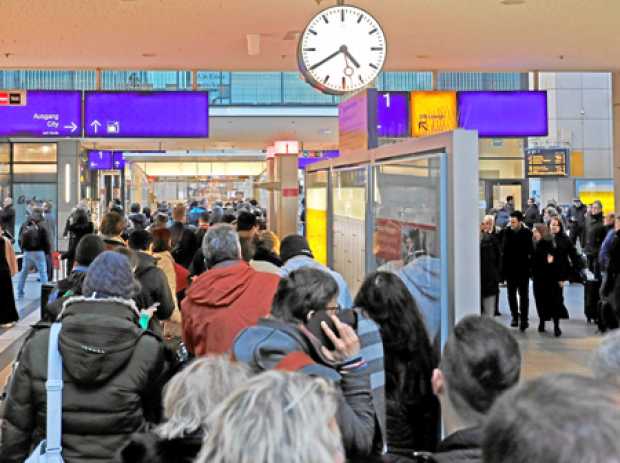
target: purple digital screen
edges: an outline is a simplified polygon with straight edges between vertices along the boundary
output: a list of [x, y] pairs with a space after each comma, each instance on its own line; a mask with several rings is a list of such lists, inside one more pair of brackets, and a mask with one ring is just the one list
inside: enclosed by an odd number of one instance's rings
[[457, 93], [459, 127], [464, 129], [477, 130], [480, 138], [503, 138], [537, 136], [548, 136], [547, 91], [463, 91]]
[[125, 168], [126, 161], [125, 160], [123, 154], [123, 152], [119, 151], [114, 151], [113, 154], [113, 165], [114, 169], [121, 170]]
[[26, 96], [26, 106], [0, 106], [0, 137], [82, 137], [81, 91], [27, 91]]
[[209, 104], [207, 92], [172, 91], [168, 92], [85, 92], [84, 106], [85, 137], [118, 138], [206, 138], [209, 134]]
[[115, 167], [113, 167], [114, 152], [110, 151], [88, 151], [88, 166], [90, 170], [111, 170]]
[[409, 104], [410, 94], [407, 92], [377, 92], [377, 137], [383, 137], [396, 138], [409, 137]]
[[310, 154], [307, 156], [300, 156], [298, 159], [298, 169], [305, 169], [306, 166], [325, 160], [339, 157], [340, 154], [338, 150], [327, 150], [329, 151], [315, 152], [307, 152]]

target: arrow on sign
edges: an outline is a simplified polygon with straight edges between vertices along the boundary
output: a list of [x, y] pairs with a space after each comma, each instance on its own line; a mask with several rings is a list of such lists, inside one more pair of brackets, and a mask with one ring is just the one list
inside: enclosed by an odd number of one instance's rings
[[78, 126], [72, 121], [70, 125], [65, 125], [64, 128], [66, 129], [70, 129], [71, 133], [73, 133], [77, 130]]
[[95, 133], [98, 133], [98, 128], [101, 127], [102, 124], [97, 120], [95, 120], [89, 125], [94, 128], [93, 129]]

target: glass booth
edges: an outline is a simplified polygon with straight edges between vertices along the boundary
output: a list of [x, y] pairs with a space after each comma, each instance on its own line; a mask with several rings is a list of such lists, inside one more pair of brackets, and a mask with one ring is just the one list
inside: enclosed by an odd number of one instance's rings
[[307, 238], [315, 256], [326, 256], [327, 265], [343, 275], [354, 296], [368, 273], [379, 269], [397, 273], [411, 292], [425, 318], [429, 335], [442, 346], [455, 323], [467, 314], [480, 314], [478, 191], [478, 140], [475, 132], [457, 130], [449, 133], [387, 145], [368, 151], [365, 156], [357, 156], [354, 162], [343, 157], [309, 166], [306, 171]]

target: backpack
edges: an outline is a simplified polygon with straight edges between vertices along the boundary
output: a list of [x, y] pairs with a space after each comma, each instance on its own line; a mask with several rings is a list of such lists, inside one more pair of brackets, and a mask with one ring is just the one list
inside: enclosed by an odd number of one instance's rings
[[25, 248], [26, 250], [39, 248], [40, 244], [40, 232], [39, 227], [35, 222], [30, 222], [23, 228], [21, 238], [22, 248]]

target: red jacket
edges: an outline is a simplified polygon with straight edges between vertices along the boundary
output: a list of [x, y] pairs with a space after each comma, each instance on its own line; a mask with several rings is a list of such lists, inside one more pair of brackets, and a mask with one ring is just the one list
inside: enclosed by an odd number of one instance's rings
[[270, 313], [272, 303], [280, 278], [276, 275], [254, 271], [245, 261], [225, 263], [209, 270], [196, 279], [187, 292], [181, 307], [183, 331], [183, 339], [189, 350], [197, 356], [225, 353], [231, 349], [235, 337], [244, 328], [255, 325], [260, 317], [265, 317]]

